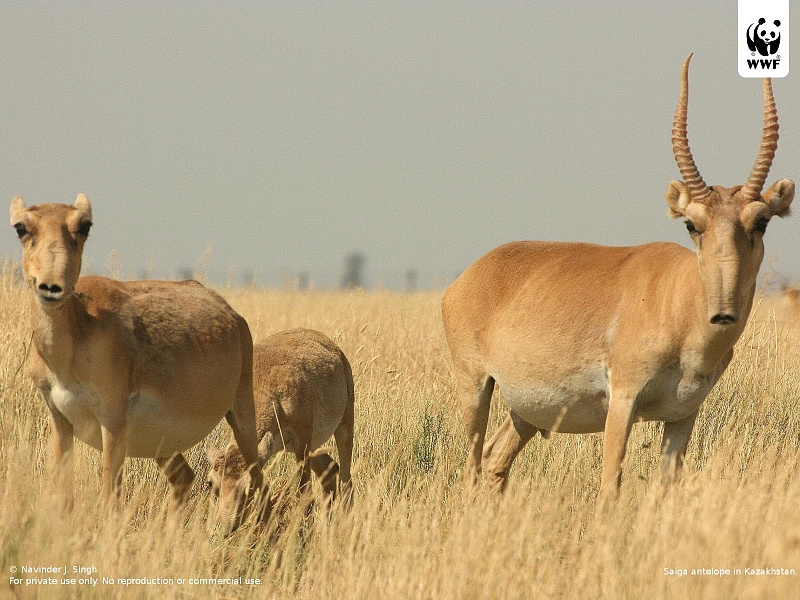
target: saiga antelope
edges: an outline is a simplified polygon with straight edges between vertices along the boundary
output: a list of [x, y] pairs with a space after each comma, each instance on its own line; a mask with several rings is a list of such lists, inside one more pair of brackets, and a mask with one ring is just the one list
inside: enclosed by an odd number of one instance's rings
[[[29, 372], [49, 408], [60, 479], [71, 504], [73, 436], [103, 452], [103, 499], [119, 494], [125, 456], [154, 458], [170, 481], [173, 507], [184, 502], [195, 475], [180, 452], [201, 441], [225, 415], [248, 464], [256, 465], [258, 458], [252, 386], [252, 341], [247, 323], [217, 294], [194, 281], [176, 282], [150, 281], [123, 282], [95, 276], [79, 277], [84, 246], [92, 223], [92, 208], [86, 196], [80, 193], [74, 205], [43, 204], [27, 208], [20, 196], [13, 199], [9, 216], [23, 246], [23, 275], [30, 288], [30, 310], [33, 332], [33, 350], [30, 355]], [[260, 487], [261, 471], [254, 467], [254, 475]]]
[[[353, 448], [354, 398], [352, 370], [347, 358], [337, 345], [320, 332], [307, 329], [292, 329], [272, 335], [254, 346], [253, 384], [259, 445], [259, 459], [262, 466], [275, 454], [284, 450], [291, 451], [302, 465], [300, 489], [306, 490], [312, 469], [320, 479], [324, 490], [331, 499], [335, 496], [337, 473], [344, 501], [349, 504], [351, 497], [351, 481], [350, 468]], [[246, 504], [244, 490], [246, 486], [245, 462], [236, 444], [231, 443], [223, 452], [207, 442], [206, 450], [211, 466], [209, 480], [213, 493], [219, 497], [220, 523], [223, 535], [230, 535], [243, 522], [253, 504]], [[329, 439], [333, 434], [341, 462], [339, 466], [327, 453], [309, 454]], [[265, 488], [261, 520], [268, 518], [271, 509]]]
[[[770, 79], [763, 80], [764, 128], [755, 165], [744, 187], [706, 186], [695, 164], [687, 139], [688, 74], [690, 55], [683, 65], [680, 94], [672, 131], [673, 150], [683, 181], [671, 181], [665, 194], [671, 217], [683, 217], [696, 252], [671, 243], [653, 243], [632, 247], [609, 247], [577, 243], [517, 242], [498, 247], [475, 262], [444, 292], [442, 308], [446, 337], [452, 356], [469, 446], [466, 475], [474, 483], [480, 478], [482, 458], [491, 483], [503, 490], [514, 458], [537, 431], [574, 433], [605, 432], [600, 498], [614, 496], [619, 488], [622, 464], [631, 427], [635, 421], [665, 421], [660, 468], [667, 479], [679, 473], [700, 405], [729, 363], [752, 306], [758, 270], [764, 254], [763, 236], [771, 216], [788, 216], [795, 189], [793, 181], [782, 179], [761, 194], [777, 146], [778, 126]], [[484, 447], [491, 396], [497, 384], [511, 411], [508, 417]]]

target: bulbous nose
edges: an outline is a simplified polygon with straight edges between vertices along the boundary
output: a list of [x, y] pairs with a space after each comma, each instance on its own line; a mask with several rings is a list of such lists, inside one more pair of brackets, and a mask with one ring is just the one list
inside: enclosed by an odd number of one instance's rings
[[55, 295], [62, 294], [63, 290], [61, 286], [54, 284], [40, 283], [37, 288], [41, 291], [50, 293], [51, 295]]
[[59, 284], [42, 282], [37, 284], [37, 297], [46, 302], [56, 302], [62, 300], [64, 296], [64, 288]]
[[710, 320], [711, 324], [720, 325], [732, 325], [738, 323], [738, 318], [736, 315], [725, 313], [717, 313], [716, 315], [712, 316]]
[[233, 535], [240, 527], [243, 521], [243, 516], [240, 514], [222, 516], [218, 522], [220, 533], [224, 539]]

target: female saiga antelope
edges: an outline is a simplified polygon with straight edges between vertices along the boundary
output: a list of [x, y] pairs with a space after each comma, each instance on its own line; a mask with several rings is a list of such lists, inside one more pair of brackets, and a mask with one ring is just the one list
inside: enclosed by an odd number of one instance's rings
[[[280, 450], [292, 451], [302, 466], [300, 489], [305, 489], [310, 481], [310, 469], [316, 473], [328, 495], [335, 496], [337, 471], [346, 503], [350, 501], [351, 474], [350, 469], [353, 445], [354, 395], [352, 371], [347, 358], [334, 342], [319, 332], [307, 329], [294, 329], [272, 335], [254, 346], [253, 384], [259, 445], [259, 459], [262, 466]], [[209, 481], [213, 491], [220, 499], [220, 522], [224, 535], [230, 535], [248, 515], [242, 489], [249, 487], [245, 470], [246, 464], [237, 446], [231, 442], [224, 452], [207, 443], [206, 450], [211, 466]], [[324, 443], [333, 434], [335, 438], [341, 465], [337, 464], [328, 454], [309, 454]], [[267, 519], [269, 511], [268, 500], [264, 498], [266, 506], [260, 518]]]
[[[64, 485], [71, 501], [73, 436], [103, 452], [103, 498], [120, 491], [122, 465], [126, 456], [154, 458], [170, 480], [173, 503], [183, 503], [195, 475], [179, 452], [201, 441], [225, 415], [249, 465], [258, 462], [252, 383], [252, 341], [247, 323], [217, 294], [194, 281], [178, 282], [147, 281], [123, 282], [95, 276], [79, 277], [83, 247], [92, 224], [90, 200], [80, 193], [74, 205], [44, 204], [27, 208], [20, 196], [14, 199], [10, 208], [11, 221], [23, 246], [23, 275], [29, 285], [33, 341], [29, 372], [50, 410], [56, 458]], [[260, 470], [254, 468], [254, 477], [260, 480]]]
[[[448, 345], [452, 354], [469, 444], [467, 476], [477, 482], [484, 457], [490, 481], [503, 489], [514, 458], [536, 432], [560, 431], [570, 433], [605, 432], [601, 497], [613, 496], [619, 488], [621, 468], [631, 427], [636, 420], [664, 420], [661, 467], [666, 476], [678, 474], [699, 407], [732, 358], [733, 346], [744, 329], [754, 296], [757, 273], [764, 254], [763, 235], [771, 216], [787, 216], [794, 193], [794, 182], [783, 179], [761, 194], [777, 146], [778, 126], [770, 79], [763, 82], [765, 120], [762, 139], [755, 165], [745, 185], [728, 188], [706, 185], [696, 168], [686, 137], [689, 56], [683, 65], [681, 90], [673, 128], [673, 151], [684, 182], [670, 182], [666, 195], [671, 217], [683, 216], [697, 253], [671, 243], [654, 243], [633, 247], [610, 247], [573, 243], [521, 242], [501, 246], [476, 261], [445, 291], [441, 306]], [[510, 408], [509, 416], [484, 448], [490, 399], [497, 384]]]

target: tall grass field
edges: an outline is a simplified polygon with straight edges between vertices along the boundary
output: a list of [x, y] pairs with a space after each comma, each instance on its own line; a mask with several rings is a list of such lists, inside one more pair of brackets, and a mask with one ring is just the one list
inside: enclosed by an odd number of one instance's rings
[[[200, 445], [186, 455], [198, 476], [182, 519], [167, 519], [167, 484], [153, 461], [127, 459], [124, 478], [124, 500], [119, 511], [101, 507], [100, 454], [76, 440], [74, 509], [65, 512], [56, 489], [47, 408], [25, 373], [31, 338], [26, 290], [6, 263], [0, 283], [0, 598], [26, 598], [443, 599], [787, 599], [800, 597], [800, 353], [769, 319], [748, 327], [737, 346], [734, 360], [703, 406], [687, 454], [683, 480], [667, 489], [660, 485], [658, 467], [661, 425], [635, 424], [628, 448], [619, 503], [606, 511], [595, 512], [601, 472], [602, 435], [555, 434], [548, 440], [536, 437], [516, 460], [506, 494], [466, 490], [462, 475], [467, 449], [439, 312], [440, 292], [221, 290], [232, 306], [248, 320], [255, 340], [297, 325], [321, 330], [339, 344], [353, 365], [355, 392], [354, 506], [325, 508], [316, 482], [316, 500], [309, 511], [292, 492], [297, 480], [293, 457], [279, 457], [265, 472], [275, 494], [281, 497], [270, 529], [247, 524], [227, 540], [214, 533], [210, 494], [205, 485], [208, 464]], [[494, 394], [490, 434], [507, 414], [501, 393]], [[211, 435], [219, 446], [231, 437], [224, 422]]]

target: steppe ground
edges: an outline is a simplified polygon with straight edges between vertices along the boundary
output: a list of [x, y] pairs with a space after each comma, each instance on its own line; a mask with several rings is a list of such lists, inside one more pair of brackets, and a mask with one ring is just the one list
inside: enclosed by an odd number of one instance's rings
[[[0, 279], [0, 571], [0, 596], [12, 598], [103, 598], [512, 599], [516, 598], [655, 599], [786, 599], [800, 597], [800, 356], [771, 323], [749, 328], [738, 345], [735, 360], [703, 406], [689, 449], [684, 480], [667, 490], [659, 485], [657, 468], [661, 426], [637, 424], [630, 440], [619, 505], [596, 516], [595, 497], [600, 484], [602, 435], [556, 435], [531, 442], [514, 465], [509, 490], [501, 498], [484, 491], [467, 497], [461, 477], [466, 449], [439, 312], [440, 292], [221, 290], [234, 307], [246, 317], [256, 340], [283, 329], [302, 325], [324, 331], [342, 347], [353, 365], [356, 395], [354, 475], [355, 502], [351, 511], [324, 512], [318, 501], [309, 518], [292, 493], [285, 496], [272, 533], [248, 525], [228, 540], [208, 533], [209, 495], [203, 484], [208, 465], [199, 446], [187, 453], [198, 474], [186, 518], [180, 523], [166, 521], [166, 483], [152, 461], [128, 460], [125, 472], [125, 503], [121, 513], [107, 513], [100, 507], [100, 454], [76, 441], [75, 508], [65, 514], [54, 490], [51, 439], [45, 406], [24, 372], [31, 338], [26, 293], [7, 264]], [[287, 456], [268, 467], [274, 490], [292, 486], [293, 461]], [[502, 400], [495, 394], [490, 432], [506, 414]], [[225, 425], [212, 434], [222, 444], [230, 435]], [[30, 572], [38, 567], [60, 567], [58, 574]], [[32, 579], [57, 578], [56, 584], [36, 584]]]

